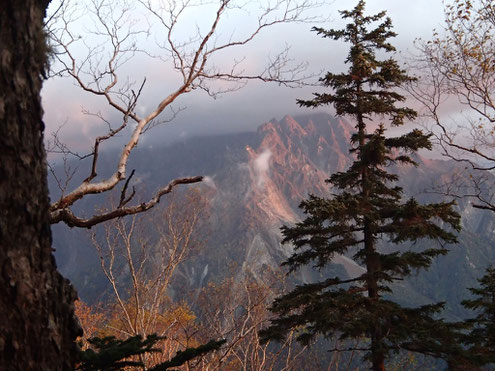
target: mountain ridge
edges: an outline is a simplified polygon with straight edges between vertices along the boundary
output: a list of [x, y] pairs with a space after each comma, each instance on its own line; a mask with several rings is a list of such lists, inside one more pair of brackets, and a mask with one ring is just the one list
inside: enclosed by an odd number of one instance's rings
[[[230, 134], [222, 136], [194, 138], [162, 148], [139, 148], [129, 162], [129, 168], [136, 169], [137, 179], [146, 184], [146, 189], [149, 193], [175, 177], [189, 175], [207, 175], [207, 181], [200, 187], [207, 196], [210, 210], [208, 245], [202, 255], [197, 255], [185, 268], [190, 286], [197, 286], [210, 279], [217, 280], [226, 274], [225, 267], [229, 262], [250, 270], [255, 276], [269, 266], [277, 266], [292, 253], [292, 247], [281, 243], [280, 225], [294, 223], [303, 216], [297, 206], [310, 193], [322, 196], [330, 196], [330, 185], [324, 181], [333, 173], [344, 170], [352, 161], [349, 151], [349, 138], [354, 128], [346, 121], [326, 114], [318, 113], [304, 116], [286, 116], [280, 120], [271, 120], [260, 126], [256, 132]], [[463, 315], [459, 302], [469, 293], [464, 288], [474, 285], [486, 262], [494, 259], [492, 228], [495, 224], [493, 216], [473, 209], [467, 200], [459, 200], [459, 210], [464, 214], [463, 223], [468, 229], [461, 233], [459, 245], [450, 247], [451, 253], [446, 257], [440, 257], [429, 272], [421, 272], [402, 288], [412, 291], [404, 300], [428, 302], [447, 301], [449, 310], [454, 317]], [[84, 238], [81, 231], [68, 231], [64, 226], [55, 226], [55, 243], [57, 260], [62, 272], [73, 281], [84, 299], [95, 300], [95, 292], [105, 290], [95, 267], [95, 257], [85, 259], [92, 250], [88, 238]], [[427, 160], [418, 157], [419, 167], [405, 167], [397, 168], [406, 196], [418, 196], [423, 203], [439, 199], [439, 195], [424, 192], [434, 181], [449, 176], [457, 164], [440, 160]], [[350, 276], [361, 268], [348, 257], [338, 257], [336, 264], [330, 270], [343, 269]], [[299, 279], [305, 282], [324, 272], [315, 272], [308, 268], [300, 272]], [[81, 209], [89, 213], [89, 207], [83, 204]], [[63, 248], [71, 245], [72, 252]], [[202, 278], [206, 266], [208, 274]]]

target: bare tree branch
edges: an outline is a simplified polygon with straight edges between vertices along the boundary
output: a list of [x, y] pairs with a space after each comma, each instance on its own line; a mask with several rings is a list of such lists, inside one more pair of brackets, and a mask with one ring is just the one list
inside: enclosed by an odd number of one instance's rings
[[96, 225], [109, 220], [139, 213], [146, 211], [150, 209], [160, 202], [160, 198], [164, 195], [170, 193], [174, 187], [180, 184], [190, 184], [200, 182], [204, 179], [201, 175], [196, 177], [182, 178], [175, 179], [159, 190], [156, 193], [148, 202], [144, 202], [138, 205], [126, 207], [122, 207], [100, 214], [98, 214], [86, 219], [80, 218], [74, 215], [68, 207], [57, 210], [51, 214], [51, 223], [53, 224], [61, 221], [65, 222], [68, 226], [73, 227], [90, 228]]
[[[193, 189], [178, 197], [172, 197], [164, 207], [148, 217], [135, 215], [131, 218], [119, 218], [103, 225], [105, 234], [97, 237], [97, 233], [92, 233], [92, 242], [100, 258], [101, 268], [111, 287], [110, 292], [115, 301], [105, 324], [106, 329], [117, 335], [122, 334], [128, 337], [138, 335], [145, 336], [155, 333], [168, 337], [161, 346], [164, 350], [163, 354], [143, 356], [141, 360], [148, 367], [163, 361], [178, 350], [190, 347], [190, 343], [182, 344], [180, 340], [183, 323], [180, 312], [174, 313], [177, 308], [186, 308], [185, 305], [173, 304], [169, 297], [170, 286], [176, 270], [191, 254], [204, 246], [197, 236], [198, 229], [207, 212], [207, 203], [198, 190]], [[157, 238], [150, 237], [149, 228], [156, 231]]]
[[[232, 57], [225, 52], [249, 45], [267, 29], [282, 24], [316, 21], [309, 11], [323, 4], [315, 0], [283, 0], [250, 2], [230, 0], [220, 0], [216, 2], [198, 0], [164, 1], [141, 0], [135, 3], [119, 0], [92, 0], [81, 5], [65, 0], [48, 19], [46, 27], [55, 51], [52, 75], [69, 77], [86, 93], [103, 100], [110, 109], [122, 115], [121, 123], [115, 125], [100, 112], [92, 113], [88, 110], [83, 111], [88, 115], [99, 119], [107, 129], [106, 133], [95, 138], [92, 152], [82, 157], [64, 145], [58, 135], [54, 136], [55, 148], [65, 155], [72, 155], [80, 159], [93, 158], [90, 173], [83, 181], [69, 192], [62, 191], [60, 198], [52, 204], [50, 210], [52, 223], [64, 222], [70, 226], [89, 227], [110, 219], [145, 211], [154, 206], [170, 185], [156, 192], [156, 196], [148, 202], [134, 206], [123, 206], [130, 201], [124, 197], [124, 203], [114, 210], [85, 219], [77, 216], [70, 210], [73, 205], [87, 195], [112, 191], [120, 182], [125, 182], [121, 195], [125, 193], [130, 184], [126, 173], [128, 160], [143, 134], [153, 127], [165, 121], [159, 117], [167, 110], [172, 111], [172, 118], [182, 110], [171, 108], [178, 98], [195, 90], [202, 90], [212, 96], [235, 90], [243, 86], [250, 80], [273, 82], [288, 86], [298, 86], [304, 82], [305, 63], [293, 63], [289, 56], [289, 46], [271, 59], [266, 68], [258, 72], [245, 71], [242, 67], [245, 57]], [[140, 115], [136, 110], [138, 101], [144, 91], [146, 79], [135, 89], [133, 80], [125, 76], [122, 68], [137, 56], [158, 57], [161, 62], [172, 61], [172, 68], [180, 77], [180, 81], [166, 90], [162, 88], [155, 107]], [[98, 179], [97, 167], [102, 144], [123, 133], [130, 130], [113, 173], [105, 179]], [[243, 35], [237, 35], [234, 30], [226, 40], [223, 19], [230, 13], [250, 14], [251, 26]], [[205, 21], [184, 40], [182, 27], [188, 23], [191, 10], [203, 12]], [[162, 55], [156, 55], [149, 47], [149, 35], [153, 35]], [[174, 180], [173, 185], [198, 182], [201, 177]], [[86, 28], [88, 35], [80, 36], [82, 26]], [[225, 60], [233, 60], [230, 66]]]
[[[425, 122], [432, 124], [431, 131], [436, 142], [445, 157], [468, 167], [465, 180], [471, 182], [473, 189], [461, 195], [477, 198], [480, 203], [472, 206], [482, 209], [495, 210], [495, 205], [492, 201], [494, 179], [491, 174], [495, 168], [495, 29], [494, 5], [489, 1], [482, 0], [476, 4], [466, 0], [445, 4], [445, 26], [442, 32], [435, 32], [432, 41], [419, 41], [417, 45], [420, 53], [411, 63], [412, 67], [417, 69], [421, 79], [410, 86], [410, 94], [423, 105]], [[482, 190], [479, 187], [482, 182], [486, 183], [489, 177], [493, 185]], [[465, 188], [466, 182], [462, 181], [457, 188]], [[447, 192], [452, 193], [453, 187], [449, 183]], [[455, 104], [455, 112], [451, 106]]]

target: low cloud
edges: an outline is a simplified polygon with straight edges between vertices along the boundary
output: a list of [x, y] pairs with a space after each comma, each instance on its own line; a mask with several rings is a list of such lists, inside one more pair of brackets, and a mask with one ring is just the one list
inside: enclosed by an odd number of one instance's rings
[[256, 184], [259, 188], [263, 186], [269, 171], [270, 165], [270, 159], [272, 155], [271, 151], [269, 149], [265, 149], [253, 162], [253, 168], [255, 173], [256, 179]]
[[203, 179], [203, 183], [209, 187], [216, 190], [217, 188], [217, 187], [212, 177], [210, 176], [205, 176]]

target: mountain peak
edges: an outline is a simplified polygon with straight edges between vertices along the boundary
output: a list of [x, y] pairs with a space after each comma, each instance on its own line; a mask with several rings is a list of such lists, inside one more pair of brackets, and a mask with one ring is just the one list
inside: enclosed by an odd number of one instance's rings
[[304, 129], [299, 122], [295, 120], [292, 116], [286, 115], [279, 124], [280, 129], [283, 130], [284, 134], [285, 134], [292, 137], [295, 136], [301, 136], [299, 137], [306, 136], [308, 133]]
[[257, 131], [259, 135], [265, 136], [268, 135], [276, 135], [280, 137], [288, 138], [301, 137], [305, 136], [308, 134], [298, 121], [295, 120], [292, 116], [286, 115], [282, 120], [278, 121], [276, 120], [272, 120], [263, 124], [264, 125], [259, 126]]

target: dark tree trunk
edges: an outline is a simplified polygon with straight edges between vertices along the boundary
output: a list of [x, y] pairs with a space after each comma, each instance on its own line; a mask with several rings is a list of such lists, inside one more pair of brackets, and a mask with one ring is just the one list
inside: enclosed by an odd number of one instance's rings
[[[371, 312], [379, 298], [379, 286], [376, 274], [380, 269], [380, 262], [376, 252], [375, 245], [374, 236], [371, 230], [371, 222], [367, 216], [365, 216], [363, 225], [364, 245], [364, 249], [367, 253], [366, 260], [368, 297], [371, 301], [368, 308]], [[373, 371], [385, 371], [385, 356], [381, 347], [381, 342], [383, 338], [381, 324], [379, 323], [374, 323], [371, 335], [371, 362]], [[366, 126], [364, 122], [363, 114], [359, 113], [357, 115], [358, 126], [359, 148], [363, 148], [366, 143]], [[369, 202], [370, 192], [368, 178], [368, 168], [363, 168], [361, 176], [362, 190], [363, 201]], [[359, 85], [357, 89], [358, 94], [362, 91]]]
[[41, 77], [46, 57], [46, 50], [42, 25], [44, 13], [49, 0], [5, 0], [1, 2], [0, 19], [0, 223], [0, 370], [72, 370], [76, 354], [75, 338], [80, 330], [73, 313], [74, 289], [57, 271], [51, 248], [51, 233], [48, 218], [49, 199], [46, 178], [45, 154], [43, 144], [43, 128], [40, 92], [42, 81]]

